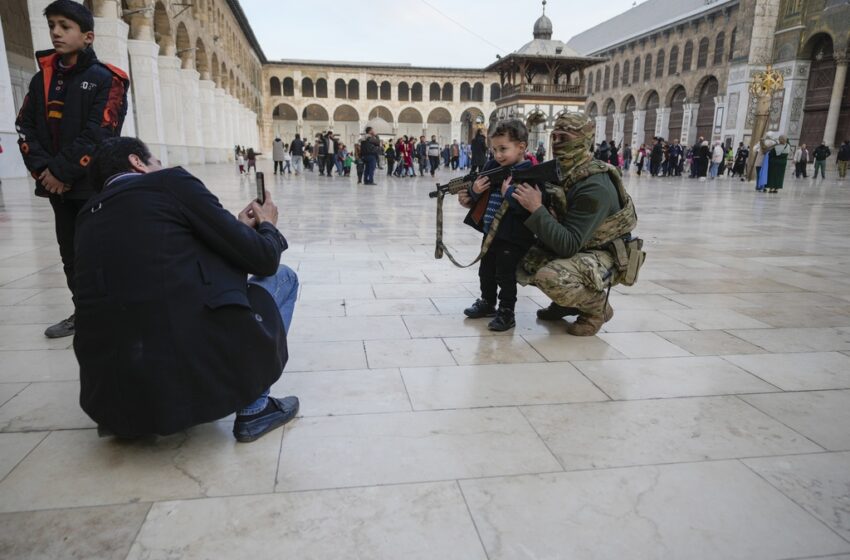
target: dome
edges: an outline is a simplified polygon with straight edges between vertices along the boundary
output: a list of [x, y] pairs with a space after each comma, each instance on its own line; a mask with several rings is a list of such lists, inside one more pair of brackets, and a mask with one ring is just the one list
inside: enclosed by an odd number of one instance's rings
[[541, 39], [550, 40], [553, 32], [553, 26], [551, 21], [544, 13], [534, 24], [533, 34], [535, 39]]

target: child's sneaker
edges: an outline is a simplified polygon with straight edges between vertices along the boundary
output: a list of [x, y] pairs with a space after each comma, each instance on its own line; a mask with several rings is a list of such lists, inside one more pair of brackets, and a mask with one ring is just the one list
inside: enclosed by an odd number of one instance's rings
[[500, 332], [508, 330], [516, 326], [514, 311], [510, 309], [500, 307], [497, 312], [496, 316], [488, 325], [488, 330]]
[[465, 315], [470, 318], [475, 318], [492, 317], [496, 316], [496, 308], [493, 304], [483, 299], [477, 299], [475, 303], [464, 311]]

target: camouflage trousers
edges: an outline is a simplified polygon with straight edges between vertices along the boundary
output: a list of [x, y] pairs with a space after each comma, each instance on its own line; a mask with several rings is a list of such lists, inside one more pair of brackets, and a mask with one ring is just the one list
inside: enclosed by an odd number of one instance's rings
[[615, 278], [614, 267], [614, 257], [606, 251], [596, 250], [579, 253], [568, 259], [557, 259], [549, 262], [543, 266], [533, 275], [520, 279], [537, 287], [555, 303], [564, 307], [574, 307], [585, 313], [595, 314], [601, 311], [605, 302], [605, 291]]

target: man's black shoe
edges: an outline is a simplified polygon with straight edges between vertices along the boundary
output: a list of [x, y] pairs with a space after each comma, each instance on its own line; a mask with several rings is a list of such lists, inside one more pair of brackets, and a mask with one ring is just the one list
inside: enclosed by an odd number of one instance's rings
[[579, 310], [572, 307], [564, 307], [553, 302], [546, 308], [537, 310], [537, 315], [538, 319], [549, 321], [556, 321], [562, 319], [567, 316], [579, 315]]
[[492, 331], [503, 332], [516, 326], [514, 311], [506, 308], [499, 308], [495, 317], [488, 325], [488, 329]]
[[464, 313], [467, 317], [472, 318], [494, 317], [496, 314], [496, 310], [493, 304], [482, 299], [477, 299], [473, 305], [465, 309]]
[[252, 442], [273, 430], [287, 423], [297, 415], [300, 404], [298, 398], [294, 396], [290, 396], [280, 399], [269, 396], [266, 408], [259, 413], [248, 416], [237, 415], [234, 423], [233, 434], [238, 442]]
[[73, 313], [70, 317], [58, 323], [47, 328], [44, 333], [47, 338], [60, 338], [74, 335], [75, 331], [75, 316]]

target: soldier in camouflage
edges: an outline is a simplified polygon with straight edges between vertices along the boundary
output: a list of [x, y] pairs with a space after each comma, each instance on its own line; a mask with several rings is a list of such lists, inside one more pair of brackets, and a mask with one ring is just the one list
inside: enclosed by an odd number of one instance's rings
[[[537, 188], [525, 184], [517, 186], [514, 198], [532, 214], [524, 223], [537, 236], [537, 242], [527, 253], [518, 266], [517, 277], [521, 284], [538, 286], [552, 301], [548, 308], [538, 310], [538, 318], [545, 320], [560, 320], [569, 315], [578, 315], [576, 321], [567, 325], [567, 333], [577, 336], [593, 336], [613, 317], [613, 310], [608, 300], [609, 287], [618, 284], [633, 285], [645, 257], [641, 240], [630, 235], [637, 223], [635, 208], [623, 185], [619, 170], [601, 161], [593, 160], [594, 123], [584, 113], [569, 113], [557, 118], [551, 139], [553, 154], [560, 163], [564, 179], [560, 185], [546, 184], [549, 207], [543, 207], [543, 193]], [[460, 204], [467, 206], [469, 202], [464, 196], [459, 196]]]

